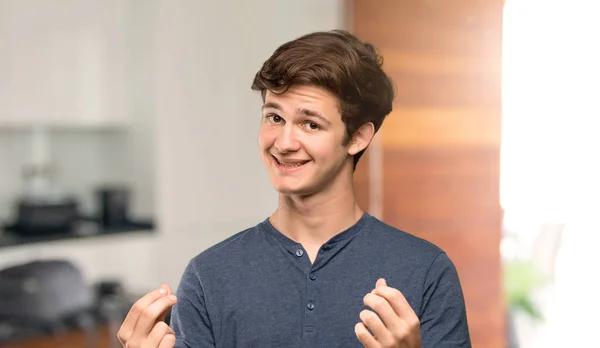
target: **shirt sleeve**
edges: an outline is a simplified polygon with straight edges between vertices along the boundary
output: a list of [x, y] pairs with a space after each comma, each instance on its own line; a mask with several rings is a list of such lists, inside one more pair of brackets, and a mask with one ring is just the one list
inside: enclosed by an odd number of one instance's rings
[[173, 308], [171, 316], [171, 326], [175, 333], [176, 341], [175, 348], [215, 348], [215, 342], [209, 316], [206, 309], [204, 292], [199, 277], [191, 263], [186, 267], [176, 293], [178, 300]]
[[442, 251], [431, 264], [423, 288], [423, 299], [421, 307], [420, 325], [421, 329], [422, 348], [471, 348], [471, 344], [467, 321], [464, 297], [456, 268], [448, 256]]

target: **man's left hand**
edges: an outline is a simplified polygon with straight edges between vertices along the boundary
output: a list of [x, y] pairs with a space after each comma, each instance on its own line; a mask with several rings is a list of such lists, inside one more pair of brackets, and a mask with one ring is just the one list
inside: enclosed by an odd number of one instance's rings
[[416, 314], [402, 293], [398, 290], [387, 286], [385, 279], [378, 279], [375, 289], [364, 297], [364, 304], [368, 307], [372, 308], [375, 312], [368, 310], [363, 310], [360, 314], [360, 318], [362, 322], [357, 323], [355, 327], [355, 332], [357, 337], [364, 347], [369, 348], [421, 348], [420, 322]]

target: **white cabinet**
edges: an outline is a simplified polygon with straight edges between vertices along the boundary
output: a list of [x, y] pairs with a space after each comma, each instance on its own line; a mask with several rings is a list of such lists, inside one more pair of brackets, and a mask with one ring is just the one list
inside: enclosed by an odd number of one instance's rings
[[129, 115], [128, 106], [129, 80], [126, 70], [127, 64], [125, 12], [123, 6], [126, 1], [112, 0], [72, 0], [56, 1], [34, 0], [1, 0], [0, 5], [0, 127], [26, 127], [39, 124], [54, 126], [76, 127], [117, 126], [126, 124]]
[[117, 279], [123, 281], [127, 288], [136, 293], [144, 293], [160, 285], [157, 271], [161, 254], [157, 258], [156, 232], [140, 231], [130, 233], [71, 239], [67, 240], [15, 246], [0, 248], [0, 269], [38, 260], [65, 259], [75, 264], [83, 273], [90, 285], [102, 279]]

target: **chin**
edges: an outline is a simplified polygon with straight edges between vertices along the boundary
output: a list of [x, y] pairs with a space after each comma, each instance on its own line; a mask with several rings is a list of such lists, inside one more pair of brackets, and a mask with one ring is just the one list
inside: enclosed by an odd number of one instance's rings
[[318, 188], [313, 185], [304, 185], [300, 184], [296, 185], [291, 185], [287, 183], [276, 182], [272, 183], [274, 188], [278, 193], [283, 195], [306, 196], [312, 195], [318, 192]]
[[291, 195], [301, 194], [306, 191], [306, 187], [303, 185], [296, 183], [285, 182], [285, 180], [273, 180], [272, 183], [273, 188], [280, 194]]
[[277, 185], [273, 187], [279, 194], [288, 195], [303, 195], [307, 194], [307, 190], [297, 187], [292, 187], [285, 185]]

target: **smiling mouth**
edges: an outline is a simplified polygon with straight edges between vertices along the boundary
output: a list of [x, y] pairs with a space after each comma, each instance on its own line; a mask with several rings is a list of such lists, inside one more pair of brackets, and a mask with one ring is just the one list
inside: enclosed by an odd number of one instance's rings
[[272, 155], [273, 158], [277, 164], [278, 165], [285, 168], [295, 168], [300, 167], [305, 164], [309, 162], [308, 160], [296, 161], [292, 160], [291, 162], [290, 160], [286, 161], [281, 160], [276, 157]]

